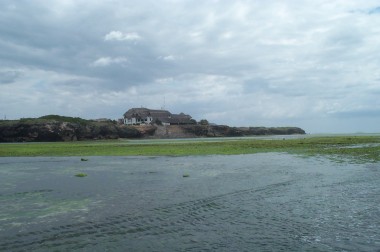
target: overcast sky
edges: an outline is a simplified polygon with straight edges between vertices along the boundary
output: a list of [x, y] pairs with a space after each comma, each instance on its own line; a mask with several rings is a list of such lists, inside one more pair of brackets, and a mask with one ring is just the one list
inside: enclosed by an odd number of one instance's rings
[[106, 1], [70, 0], [51, 1], [41, 0], [1, 0], [0, 8], [0, 117], [10, 119], [25, 117], [36, 117], [53, 114], [87, 118], [120, 118], [129, 108], [141, 106], [156, 109], [163, 107], [173, 113], [185, 112], [197, 120], [205, 118], [214, 123], [236, 126], [298, 126], [310, 133], [380, 132], [380, 0], [273, 0], [231, 1], [180, 0], [176, 1], [118, 0]]

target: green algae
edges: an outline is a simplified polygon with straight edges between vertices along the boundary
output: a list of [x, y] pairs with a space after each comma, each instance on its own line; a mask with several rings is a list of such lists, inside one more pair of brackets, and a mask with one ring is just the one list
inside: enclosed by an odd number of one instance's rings
[[92, 202], [88, 199], [67, 199], [63, 200], [51, 196], [52, 190], [35, 190], [37, 191], [22, 192], [5, 195], [0, 195], [0, 203], [2, 203], [0, 207], [0, 221], [5, 222], [12, 222], [20, 218], [41, 218], [50, 217], [75, 211], [88, 211], [88, 205]]
[[326, 155], [341, 158], [352, 158], [359, 161], [370, 162], [380, 161], [380, 135], [367, 135], [365, 136], [334, 136], [314, 137], [308, 136], [292, 139], [275, 139], [247, 138], [231, 139], [225, 138], [221, 139], [215, 138], [183, 140], [156, 140], [129, 141], [123, 140], [75, 142], [33, 143], [22, 143], [0, 144], [0, 156], [16, 157], [25, 156], [166, 156], [209, 155], [228, 155], [249, 154], [271, 152], [281, 152], [304, 155]]
[[85, 173], [78, 173], [74, 175], [77, 177], [85, 177], [88, 175]]

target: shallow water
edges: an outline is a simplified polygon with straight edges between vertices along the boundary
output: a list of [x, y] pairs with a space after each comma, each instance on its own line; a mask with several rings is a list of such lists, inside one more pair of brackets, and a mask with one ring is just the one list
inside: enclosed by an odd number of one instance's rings
[[[290, 154], [269, 153], [263, 154], [223, 156], [161, 157], [91, 157], [84, 163], [77, 157], [31, 158], [0, 158], [0, 251], [201, 251], [380, 251], [380, 164], [338, 164], [322, 158], [301, 158]], [[80, 171], [89, 175], [83, 178], [74, 177]]]

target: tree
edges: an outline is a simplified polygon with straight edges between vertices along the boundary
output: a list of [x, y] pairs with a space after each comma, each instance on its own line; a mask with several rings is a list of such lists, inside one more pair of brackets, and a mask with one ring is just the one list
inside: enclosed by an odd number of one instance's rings
[[157, 119], [155, 119], [154, 123], [160, 126], [164, 125], [163, 124], [161, 120]]
[[204, 119], [201, 119], [199, 122], [200, 125], [209, 125], [209, 124], [208, 120]]
[[197, 124], [196, 120], [192, 119], [190, 119], [190, 124]]

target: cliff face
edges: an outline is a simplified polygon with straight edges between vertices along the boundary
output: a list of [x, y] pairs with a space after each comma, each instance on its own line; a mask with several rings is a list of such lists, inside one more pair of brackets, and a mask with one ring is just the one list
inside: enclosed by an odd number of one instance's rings
[[0, 123], [0, 142], [28, 142], [35, 141], [39, 142], [46, 141], [69, 141], [82, 140], [105, 139], [130, 138], [137, 138], [142, 137], [140, 131], [135, 128], [122, 125], [117, 125], [110, 122], [88, 122], [84, 123], [66, 122], [51, 120], [21, 120], [19, 121], [8, 121]]
[[119, 125], [110, 121], [106, 122], [98, 122], [72, 118], [67, 119], [57, 118], [60, 120], [44, 119], [24, 119], [16, 121], [0, 121], [0, 142], [27, 142], [70, 141], [83, 140], [106, 139], [131, 138], [183, 138], [206, 137], [228, 137], [260, 135], [276, 135], [305, 134], [305, 131], [296, 127], [280, 127], [276, 128], [256, 127], [232, 127], [221, 125], [182, 125], [160, 126], [146, 125], [148, 126], [131, 126]]
[[303, 129], [296, 127], [272, 127], [268, 128], [264, 127], [231, 127], [223, 125], [172, 125], [170, 126], [155, 126], [157, 128], [152, 136], [156, 138], [180, 138], [203, 137], [235, 137], [242, 136], [265, 135], [282, 135], [301, 134], [305, 134], [305, 131]]

